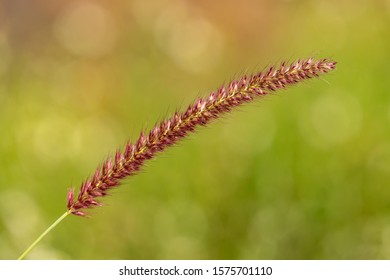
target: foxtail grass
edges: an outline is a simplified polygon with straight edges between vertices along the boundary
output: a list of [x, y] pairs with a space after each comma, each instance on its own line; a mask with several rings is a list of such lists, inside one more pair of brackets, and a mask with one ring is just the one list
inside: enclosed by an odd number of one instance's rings
[[137, 174], [142, 168], [147, 160], [153, 159], [157, 154], [174, 145], [191, 133], [195, 132], [198, 127], [205, 126], [237, 107], [272, 93], [303, 81], [317, 77], [334, 69], [337, 62], [327, 59], [300, 59], [290, 64], [283, 62], [278, 67], [272, 66], [265, 70], [253, 75], [244, 76], [221, 87], [216, 91], [210, 93], [207, 97], [198, 99], [183, 112], [175, 112], [173, 116], [163, 121], [151, 129], [149, 133], [141, 133], [137, 141], [127, 143], [123, 150], [118, 150], [112, 158], [108, 158], [101, 166], [97, 168], [93, 175], [82, 183], [80, 189], [76, 195], [73, 187], [69, 189], [67, 195], [67, 211], [58, 219], [42, 234], [32, 244], [18, 259], [23, 259], [41, 239], [66, 217], [71, 214], [78, 216], [87, 216], [87, 210], [102, 205], [100, 198], [105, 196], [113, 189], [119, 186], [125, 178]]

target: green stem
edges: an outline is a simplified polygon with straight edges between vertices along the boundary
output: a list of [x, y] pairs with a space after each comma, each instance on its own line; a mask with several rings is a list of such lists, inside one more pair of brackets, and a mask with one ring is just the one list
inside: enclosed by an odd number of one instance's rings
[[45, 236], [56, 226], [64, 219], [70, 214], [69, 210], [62, 215], [49, 227], [28, 247], [18, 259], [19, 260], [20, 260], [24, 259], [27, 254], [35, 247], [35, 245], [39, 243], [44, 236]]

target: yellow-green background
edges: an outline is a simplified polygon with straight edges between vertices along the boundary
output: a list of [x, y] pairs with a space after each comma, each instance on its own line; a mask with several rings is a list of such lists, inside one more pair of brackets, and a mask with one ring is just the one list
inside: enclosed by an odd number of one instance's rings
[[312, 80], [237, 110], [194, 134], [147, 165], [142, 173], [131, 178], [104, 200], [105, 206], [91, 211], [92, 218], [68, 217], [33, 250], [29, 257], [35, 259], [390, 259], [390, 84], [389, 74], [390, 52], [390, 0], [254, 1], [182, 1], [178, 0], [150, 1], [89, 1], [1, 0], [0, 8], [0, 259], [14, 259], [52, 222], [66, 210], [66, 193], [69, 186], [79, 189], [80, 184], [106, 157], [131, 139], [135, 139], [141, 129], [147, 129], [173, 112], [188, 105], [196, 96], [203, 95], [243, 73], [256, 71], [272, 63], [309, 56], [328, 57], [338, 61], [337, 70], [317, 80]]

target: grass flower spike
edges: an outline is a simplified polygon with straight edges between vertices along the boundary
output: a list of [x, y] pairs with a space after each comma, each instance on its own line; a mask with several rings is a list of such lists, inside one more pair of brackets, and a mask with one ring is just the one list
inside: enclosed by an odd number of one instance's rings
[[248, 103], [258, 98], [302, 81], [317, 77], [334, 69], [337, 62], [326, 59], [301, 59], [289, 64], [282, 62], [279, 67], [270, 67], [264, 71], [250, 76], [244, 76], [211, 93], [208, 97], [198, 99], [183, 112], [176, 112], [172, 117], [165, 120], [150, 130], [149, 134], [141, 133], [137, 141], [133, 143], [128, 143], [122, 151], [117, 151], [114, 157], [108, 159], [95, 171], [94, 175], [83, 182], [77, 196], [72, 188], [67, 193], [67, 211], [62, 215], [43, 233], [33, 243], [18, 259], [23, 259], [42, 238], [59, 223], [70, 214], [81, 216], [87, 215], [86, 210], [101, 205], [100, 198], [106, 196], [110, 190], [120, 185], [123, 179], [137, 173], [143, 166], [146, 161], [153, 158], [160, 152], [175, 144], [200, 126], [205, 126], [222, 115], [243, 104]]
[[174, 116], [162, 122], [156, 126], [147, 134], [141, 133], [136, 143], [128, 143], [122, 152], [118, 151], [113, 159], [106, 160], [102, 167], [96, 170], [93, 177], [82, 183], [76, 200], [73, 189], [69, 190], [67, 198], [67, 207], [70, 213], [80, 216], [86, 215], [85, 210], [92, 207], [101, 205], [97, 198], [105, 196], [109, 190], [118, 186], [123, 178], [136, 174], [144, 164], [145, 161], [154, 158], [156, 154], [173, 145], [195, 130], [199, 126], [205, 126], [213, 120], [218, 118], [223, 114], [244, 103], [250, 102], [257, 98], [301, 81], [315, 77], [334, 69], [336, 63], [327, 59], [315, 60], [311, 58], [304, 60], [299, 60], [289, 65], [282, 63], [279, 68], [271, 67], [267, 70], [251, 76], [246, 76], [234, 81], [212, 93], [208, 97], [198, 99], [182, 113], [175, 112]]

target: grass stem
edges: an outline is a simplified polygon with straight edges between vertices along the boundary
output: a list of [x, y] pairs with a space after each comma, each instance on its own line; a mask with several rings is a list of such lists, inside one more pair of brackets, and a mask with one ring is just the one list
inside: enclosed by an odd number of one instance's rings
[[20, 260], [24, 259], [29, 252], [41, 241], [44, 236], [45, 236], [54, 228], [64, 219], [72, 212], [68, 211], [62, 215], [49, 227], [28, 247], [20, 256], [18, 259], [19, 260]]

